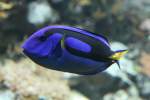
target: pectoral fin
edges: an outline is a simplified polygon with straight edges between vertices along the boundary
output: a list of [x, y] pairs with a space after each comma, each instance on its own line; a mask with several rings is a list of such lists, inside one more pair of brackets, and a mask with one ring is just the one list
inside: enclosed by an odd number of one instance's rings
[[60, 42], [61, 42], [61, 48], [64, 49], [65, 49], [65, 38], [66, 34], [64, 34]]

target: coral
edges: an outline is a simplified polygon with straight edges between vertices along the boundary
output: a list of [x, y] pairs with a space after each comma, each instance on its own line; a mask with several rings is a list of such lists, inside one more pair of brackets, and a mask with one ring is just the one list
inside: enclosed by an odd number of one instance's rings
[[[67, 100], [68, 96], [69, 98], [70, 90], [67, 84], [67, 81], [62, 79], [63, 73], [58, 72], [45, 69], [41, 67], [36, 65], [32, 62], [30, 60], [26, 59], [19, 62], [14, 62], [9, 60], [5, 66], [1, 67], [0, 66], [0, 71], [3, 76], [4, 84], [13, 91], [18, 94], [20, 98], [27, 98], [29, 99], [21, 99], [24, 100], [30, 100], [29, 98], [38, 98], [41, 96], [45, 96], [46, 98], [50, 98], [53, 100]], [[33, 100], [37, 100], [35, 99], [30, 99]]]

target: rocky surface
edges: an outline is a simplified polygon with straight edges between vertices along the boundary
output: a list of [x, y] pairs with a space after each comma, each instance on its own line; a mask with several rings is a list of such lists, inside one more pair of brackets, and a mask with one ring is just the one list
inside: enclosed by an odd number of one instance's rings
[[[28, 98], [28, 99], [33, 97], [34, 98], [39, 98], [43, 96], [45, 96], [45, 98], [50, 98], [53, 100], [60, 100], [64, 99], [65, 100], [69, 95], [70, 90], [67, 85], [67, 83], [66, 81], [61, 79], [61, 73], [59, 73], [52, 71], [49, 72], [49, 71], [40, 67], [36, 65], [27, 59], [16, 63], [12, 61], [7, 61], [7, 64], [3, 67], [1, 68], [1, 72], [3, 80], [3, 84], [4, 84], [12, 91], [16, 93], [18, 99], [19, 98]], [[59, 96], [58, 94], [59, 91]], [[61, 85], [60, 83], [61, 81]], [[9, 66], [10, 65], [12, 66]]]
[[36, 1], [29, 3], [28, 8], [28, 16], [27, 14], [28, 18], [27, 16], [29, 22], [32, 24], [36, 25], [43, 24], [47, 22], [48, 22], [52, 23], [57, 21], [58, 20], [58, 16], [56, 12], [51, 7], [48, 3], [48, 2], [44, 0], [42, 1]]
[[38, 66], [29, 60], [27, 59], [25, 59], [18, 62], [10, 61], [12, 60], [7, 60], [5, 66], [0, 66], [0, 71], [1, 77], [0, 75], [1, 81], [1, 88], [4, 88], [5, 90], [2, 94], [0, 91], [0, 100], [16, 100], [15, 97], [18, 100], [75, 100], [75, 98], [83, 98], [80, 100], [88, 100], [86, 97], [79, 93], [71, 90], [68, 85], [68, 81], [64, 79], [64, 77], [63, 73], [46, 69], [39, 66]]

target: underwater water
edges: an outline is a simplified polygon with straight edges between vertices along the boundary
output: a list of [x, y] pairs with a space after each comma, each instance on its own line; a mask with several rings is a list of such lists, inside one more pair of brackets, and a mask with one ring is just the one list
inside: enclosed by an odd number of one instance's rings
[[[0, 100], [150, 100], [150, 39], [150, 1], [146, 0], [85, 0], [15, 0], [1, 0], [0, 3], [0, 72]], [[109, 40], [112, 51], [128, 49], [128, 53], [119, 60], [120, 66], [121, 67], [119, 70], [117, 63], [113, 64], [108, 68], [102, 72], [94, 75], [84, 75], [86, 76], [59, 71], [48, 69], [37, 64], [32, 61], [26, 56], [23, 54], [21, 46], [24, 42], [29, 37], [35, 32], [40, 29], [50, 25], [64, 25], [81, 28], [92, 32], [97, 34], [104, 35]], [[84, 50], [84, 48], [80, 48], [78, 49]], [[70, 62], [70, 66], [72, 66]]]

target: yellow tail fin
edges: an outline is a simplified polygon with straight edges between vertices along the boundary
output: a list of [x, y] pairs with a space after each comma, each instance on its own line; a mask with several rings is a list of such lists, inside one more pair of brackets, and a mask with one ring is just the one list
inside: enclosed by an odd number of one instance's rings
[[128, 50], [119, 50], [121, 51], [116, 51], [114, 54], [109, 57], [110, 58], [114, 60], [118, 60], [128, 52]]

